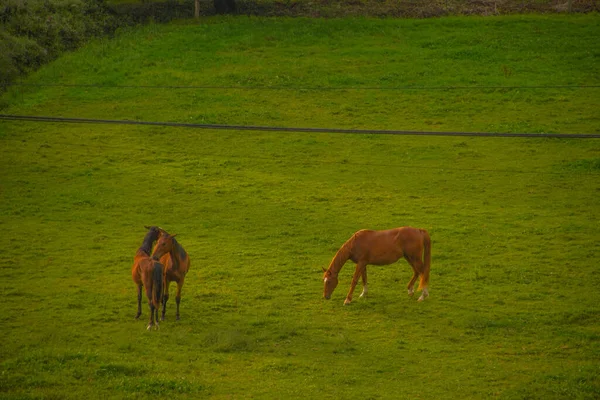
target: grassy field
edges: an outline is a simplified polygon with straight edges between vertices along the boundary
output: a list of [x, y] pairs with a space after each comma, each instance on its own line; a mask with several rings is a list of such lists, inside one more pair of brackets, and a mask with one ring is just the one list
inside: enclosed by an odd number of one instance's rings
[[[0, 398], [235, 398], [416, 399], [420, 398], [589, 399], [600, 397], [600, 287], [599, 250], [600, 141], [593, 139], [423, 137], [222, 131], [123, 125], [50, 124], [0, 121], [0, 226], [5, 234], [0, 293], [5, 302], [0, 349]], [[4, 96], [2, 113], [73, 117], [254, 125], [455, 131], [600, 133], [598, 88], [536, 88], [531, 86], [599, 85], [597, 36], [600, 31], [598, 15], [541, 17], [455, 18], [428, 20], [214, 18], [137, 28], [109, 41], [98, 41], [43, 68], [25, 83], [91, 86], [19, 87]], [[340, 273], [340, 284], [330, 301], [323, 301], [321, 276], [339, 246], [358, 228], [386, 229], [408, 224], [429, 230], [433, 248], [430, 296], [423, 304], [407, 297], [405, 287], [412, 273], [407, 263], [369, 268], [369, 297], [343, 307], [353, 268], [350, 263]], [[149, 224], [159, 225], [177, 236], [193, 260], [182, 297], [180, 322], [174, 320], [173, 300], [159, 331], [146, 332], [147, 306], [140, 321], [135, 321], [136, 299], [129, 267]]]

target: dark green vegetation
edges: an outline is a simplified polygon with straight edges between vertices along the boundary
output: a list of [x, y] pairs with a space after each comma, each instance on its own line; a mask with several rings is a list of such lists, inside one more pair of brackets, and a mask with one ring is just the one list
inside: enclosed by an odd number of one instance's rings
[[[468, 15], [497, 15], [535, 13], [579, 13], [596, 12], [600, 10], [599, 6], [595, 0], [576, 0], [572, 1], [552, 0], [405, 0], [382, 1], [378, 0], [235, 0], [235, 9], [234, 14], [241, 15], [269, 16], [338, 17], [361, 16], [415, 18]], [[188, 0], [147, 1], [142, 3], [136, 0], [106, 0], [106, 2], [120, 12], [126, 11], [138, 16], [151, 15], [159, 19], [177, 13], [184, 13], [188, 17], [193, 16], [194, 1]], [[231, 4], [234, 0], [209, 0], [200, 2], [199, 7], [200, 15], [211, 15], [217, 12], [216, 5], [226, 3]]]
[[120, 22], [112, 14], [101, 0], [73, 0], [69, 1], [51, 0], [0, 0], [0, 90], [12, 82], [19, 76], [25, 74], [58, 57], [62, 52], [75, 50], [91, 38], [112, 34], [117, 28]]
[[[1, 226], [4, 235], [0, 290], [4, 304], [0, 391], [2, 398], [390, 398], [597, 398], [600, 394], [600, 295], [599, 244], [600, 144], [599, 140], [406, 137], [219, 131], [133, 126], [17, 123], [0, 123]], [[76, 117], [257, 125], [522, 132], [599, 133], [598, 89], [530, 89], [521, 86], [598, 85], [597, 15], [569, 17], [456, 18], [418, 21], [362, 20], [274, 20], [241, 18], [205, 19], [198, 23], [143, 27], [110, 41], [97, 41], [50, 64], [29, 78], [27, 83], [96, 84], [104, 87], [28, 87], [6, 94], [4, 113]], [[322, 274], [338, 247], [358, 228], [382, 229], [410, 224], [430, 230], [433, 242], [431, 297], [422, 304], [405, 296], [410, 269], [404, 260], [394, 266], [369, 268], [370, 297], [342, 307], [353, 269], [347, 264], [331, 301], [321, 300]], [[130, 274], [131, 260], [149, 224], [157, 224], [177, 235], [193, 260], [181, 305], [182, 320], [175, 323], [172, 303], [159, 332], [146, 332], [147, 306], [140, 321], [134, 321], [136, 297]], [[128, 85], [269, 86], [280, 89], [184, 89], [115, 87]], [[517, 86], [513, 89], [377, 90], [365, 88], [476, 86]]]

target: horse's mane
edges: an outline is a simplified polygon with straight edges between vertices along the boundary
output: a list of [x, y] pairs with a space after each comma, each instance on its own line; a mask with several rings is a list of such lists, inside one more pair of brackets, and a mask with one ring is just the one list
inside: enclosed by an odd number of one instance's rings
[[177, 254], [181, 260], [184, 260], [186, 258], [187, 254], [187, 253], [183, 247], [183, 246], [180, 245], [174, 237], [172, 238], [173, 242], [173, 252]]
[[152, 246], [154, 242], [158, 239], [159, 233], [159, 232], [152, 229], [148, 231], [148, 232], [145, 236], [142, 245], [138, 250], [139, 251], [140, 250], [144, 251], [149, 256], [152, 252]]
[[179, 244], [175, 238], [171, 237], [173, 243], [173, 247], [171, 251], [170, 252], [170, 257], [172, 264], [173, 262], [173, 267], [176, 271], [179, 267], [181, 262], [185, 262], [184, 261], [187, 257], [187, 253], [181, 244]]
[[342, 245], [336, 253], [329, 266], [328, 271], [333, 275], [337, 275], [342, 268], [345, 263], [351, 256], [352, 251], [354, 242], [356, 235], [356, 233]]

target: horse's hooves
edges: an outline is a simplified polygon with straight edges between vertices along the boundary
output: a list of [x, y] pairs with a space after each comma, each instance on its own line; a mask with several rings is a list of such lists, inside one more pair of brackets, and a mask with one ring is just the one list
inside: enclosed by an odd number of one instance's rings
[[180, 316], [178, 316], [180, 315], [176, 316], [176, 320], [179, 321], [180, 320]]
[[345, 300], [344, 305], [350, 305], [351, 304], [351, 300]]
[[421, 302], [425, 300], [428, 296], [425, 296], [421, 295], [418, 300], [418, 302]]
[[149, 332], [151, 330], [152, 326], [152, 324], [148, 324], [147, 329]]
[[408, 296], [411, 297], [414, 295], [414, 291], [408, 291]]

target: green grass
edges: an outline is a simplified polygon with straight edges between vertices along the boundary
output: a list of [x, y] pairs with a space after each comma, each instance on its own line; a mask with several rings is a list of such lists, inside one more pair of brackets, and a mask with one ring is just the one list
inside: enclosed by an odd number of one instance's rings
[[[4, 237], [0, 290], [4, 303], [0, 390], [1, 398], [332, 398], [544, 398], [597, 398], [600, 394], [599, 240], [600, 146], [597, 140], [419, 137], [218, 131], [159, 127], [0, 122], [0, 224]], [[5, 95], [3, 113], [99, 118], [258, 125], [521, 132], [599, 133], [598, 89], [356, 90], [361, 87], [484, 85], [488, 86], [597, 85], [597, 15], [569, 17], [458, 18], [412, 21], [359, 19], [329, 20], [230, 18], [204, 19], [198, 24], [151, 25], [123, 33], [113, 41], [98, 41], [63, 57], [30, 77], [27, 83], [134, 85], [279, 86], [291, 90], [201, 90], [53, 87], [20, 89]], [[321, 267], [326, 267], [339, 246], [358, 228], [382, 229], [406, 225], [429, 229], [434, 244], [430, 298], [421, 304], [407, 297], [405, 287], [411, 273], [407, 263], [369, 269], [370, 297], [342, 306], [353, 268], [347, 264], [331, 301], [322, 300]], [[192, 258], [181, 305], [182, 320], [175, 322], [172, 302], [159, 332], [146, 332], [144, 321], [135, 321], [135, 289], [130, 277], [132, 257], [150, 223], [176, 234]], [[354, 88], [332, 91], [308, 89], [322, 86]]]
[[[338, 127], [519, 132], [598, 132], [598, 89], [541, 89], [384, 90], [354, 90], [367, 87], [529, 86], [598, 85], [596, 38], [599, 30], [597, 15], [570, 17], [520, 17], [417, 20], [308, 20], [239, 18], [204, 20], [197, 24], [150, 25], [110, 41], [98, 41], [79, 52], [65, 56], [34, 76], [36, 81], [67, 84], [201, 86], [299, 87], [309, 89], [278, 92], [260, 90], [140, 89], [114, 88], [82, 90], [78, 88], [47, 88], [29, 96], [17, 95], [16, 101], [31, 111], [42, 109], [47, 113], [81, 117], [171, 120], [182, 122]], [[63, 102], [78, 102], [77, 113], [64, 109]], [[343, 88], [348, 90], [310, 90], [316, 87]]]

